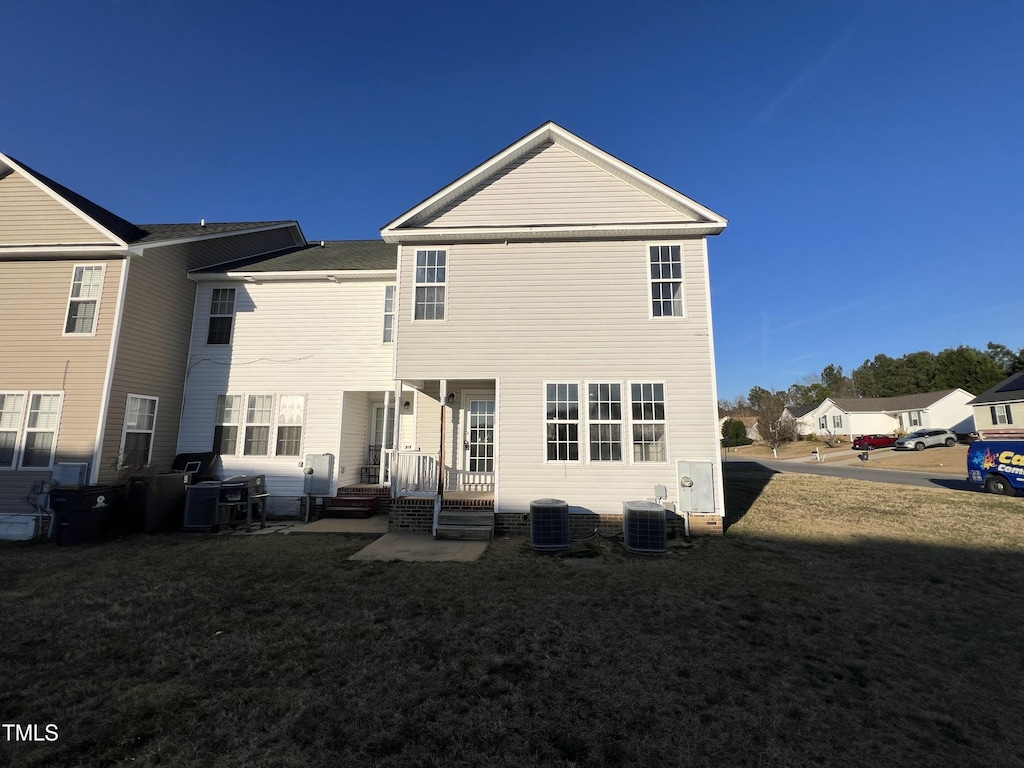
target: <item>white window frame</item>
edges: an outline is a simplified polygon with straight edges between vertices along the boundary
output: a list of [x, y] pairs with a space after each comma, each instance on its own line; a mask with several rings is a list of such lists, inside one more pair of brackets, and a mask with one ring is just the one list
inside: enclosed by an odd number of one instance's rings
[[[103, 287], [105, 279], [105, 264], [77, 264], [73, 266], [72, 279], [66, 309], [64, 316], [63, 336], [92, 337], [96, 335]], [[91, 302], [94, 306], [90, 329], [86, 331], [72, 331], [68, 330], [73, 307], [79, 306]], [[95, 295], [82, 296], [81, 292], [84, 282], [85, 269], [91, 272], [98, 269], [99, 275], [98, 280], [94, 283], [90, 281], [90, 288], [95, 284]], [[79, 295], [75, 296], [76, 284], [79, 288]], [[82, 270], [83, 278], [79, 279], [79, 270]]]
[[[213, 451], [219, 455], [237, 456], [240, 431], [241, 415], [245, 401], [242, 395], [227, 393], [217, 394], [214, 419], [214, 430]], [[223, 428], [234, 428], [234, 436], [231, 452], [225, 453], [220, 450], [224, 441], [223, 434]], [[217, 440], [218, 428], [221, 428], [221, 439]]]
[[[276, 419], [273, 432], [274, 436], [273, 456], [296, 457], [302, 456], [303, 441], [305, 436], [304, 424], [305, 420], [305, 408], [306, 400], [304, 395], [282, 394], [276, 397]], [[284, 453], [280, 451], [282, 442], [281, 429], [299, 429], [298, 444], [294, 453]], [[289, 442], [293, 442], [295, 438], [288, 438]]]
[[993, 426], [1013, 425], [1011, 405], [1006, 404], [995, 404], [992, 406]]
[[[685, 256], [682, 243], [647, 243], [645, 249], [645, 265], [647, 278], [648, 296], [648, 308], [649, 318], [659, 320], [667, 318], [682, 318], [686, 316], [685, 295]], [[659, 294], [663, 293], [660, 286], [678, 284], [678, 298], [665, 298]], [[678, 277], [671, 274], [672, 256], [672, 249], [678, 249], [679, 263]], [[655, 300], [662, 307], [666, 301], [672, 302], [671, 306], [673, 310], [671, 314], [665, 314], [655, 311]], [[652, 261], [652, 252], [655, 248], [659, 249], [658, 274], [655, 276], [655, 265]], [[670, 273], [668, 277], [664, 275], [666, 262], [659, 260], [665, 256], [660, 249], [668, 249], [668, 265]], [[674, 311], [678, 304], [678, 312]]]
[[828, 415], [821, 415], [818, 420], [818, 428], [821, 430], [828, 430]]
[[909, 423], [911, 427], [920, 427], [922, 422], [922, 415], [920, 410], [915, 411], [909, 411], [908, 413]]
[[[447, 289], [448, 285], [447, 277], [450, 270], [450, 247], [435, 247], [433, 248], [418, 248], [414, 250], [413, 273], [414, 280], [412, 310], [412, 320], [419, 322], [445, 321], [448, 316], [447, 303], [448, 293]], [[427, 289], [435, 289], [434, 300], [428, 303], [424, 297], [423, 304], [424, 308], [429, 305], [434, 308], [434, 317], [418, 317], [421, 304], [419, 291], [424, 290], [424, 296]], [[445, 262], [441, 267], [437, 265], [437, 256], [442, 254]], [[436, 289], [441, 290], [443, 298], [440, 303], [436, 299]], [[434, 264], [430, 266], [429, 261], [431, 253], [434, 257]], [[425, 261], [422, 268], [419, 263], [423, 253]], [[436, 313], [439, 304], [442, 316], [438, 317]], [[438, 281], [438, 270], [442, 272]]]
[[[11, 392], [5, 391], [0, 393], [0, 433], [13, 435], [13, 449], [10, 464], [0, 464], [0, 471], [7, 470], [16, 470], [18, 467], [28, 400], [27, 392]], [[17, 411], [12, 403], [16, 397], [18, 400]]]
[[[667, 388], [664, 381], [649, 381], [631, 381], [627, 383], [629, 394], [630, 436], [630, 450], [631, 464], [667, 464], [670, 454], [668, 439]], [[658, 426], [662, 428], [662, 441], [663, 458], [638, 458], [636, 453], [638, 445], [635, 434], [635, 427]], [[635, 414], [637, 402], [635, 398], [633, 388], [637, 386], [641, 387], [641, 398], [639, 402], [642, 412], [644, 404], [648, 402], [644, 397], [643, 387], [652, 386], [652, 397], [651, 401], [653, 418], [642, 417], [638, 419]], [[658, 401], [654, 396], [656, 392], [655, 387], [661, 387], [661, 418], [656, 418], [654, 408]], [[642, 438], [639, 446], [648, 445]]]
[[[242, 438], [242, 456], [261, 456], [268, 457], [272, 455], [273, 421], [276, 403], [274, 394], [246, 394], [244, 401], [244, 426]], [[262, 452], [250, 452], [249, 447], [251, 442], [250, 429], [266, 429], [266, 449]], [[263, 397], [263, 401], [253, 405], [253, 400]], [[261, 418], [265, 413], [266, 419]]]
[[[137, 466], [142, 467], [149, 466], [152, 456], [153, 445], [155, 441], [155, 431], [159, 405], [159, 397], [131, 393], [127, 395], [126, 401], [118, 460], [119, 469], [128, 466]], [[147, 434], [149, 438], [145, 461], [140, 464], [126, 464], [126, 444], [129, 434]], [[152, 422], [148, 427], [144, 425], [140, 426], [136, 418], [135, 423], [130, 423], [129, 419], [132, 415], [132, 400], [140, 402], [152, 402], [153, 406], [152, 417]], [[136, 417], [141, 414], [141, 410], [135, 410]]]
[[[232, 343], [235, 326], [235, 317], [237, 305], [237, 291], [235, 287], [215, 287], [211, 290], [210, 299], [210, 309], [208, 319], [206, 344], [210, 346], [228, 346]], [[217, 319], [230, 318], [230, 323], [226, 341], [210, 341], [213, 331], [213, 320]], [[217, 300], [220, 291], [229, 291], [231, 295], [231, 312], [223, 312], [224, 299]]]
[[843, 420], [841, 414], [833, 414], [832, 417], [833, 429], [843, 429]]
[[[580, 391], [581, 387], [579, 381], [568, 381], [552, 382], [544, 381], [542, 390], [544, 423], [544, 440], [543, 454], [545, 463], [578, 464], [582, 462], [584, 454], [581, 445], [581, 436], [583, 429], [583, 421], [581, 414]], [[565, 402], [567, 409], [564, 418], [557, 415], [557, 410], [555, 418], [550, 418], [549, 406], [554, 401], [556, 410], [559, 403]], [[550, 457], [550, 448], [553, 443], [556, 447], [556, 452], [560, 453], [558, 446], [564, 444], [566, 449], [566, 458]], [[570, 387], [575, 387], [576, 418], [569, 418], [569, 405], [572, 401]], [[566, 440], [561, 440], [558, 432], [560, 427], [565, 427]], [[565, 387], [566, 398], [561, 400], [559, 387]], [[551, 400], [549, 392], [550, 387], [554, 387], [555, 399]], [[575, 444], [576, 458], [570, 458], [573, 443]], [[568, 438], [574, 426], [576, 435], [575, 440]], [[550, 433], [552, 426], [555, 430], [555, 439], [551, 440]]]
[[[0, 471], [15, 471], [19, 470], [34, 471], [44, 471], [52, 469], [57, 448], [63, 403], [63, 393], [51, 391], [5, 391], [0, 394], [7, 396], [22, 396], [20, 412], [8, 420], [9, 427], [4, 427], [3, 432], [16, 432], [15, 441], [15, 451], [12, 464], [0, 467]], [[52, 433], [48, 461], [45, 466], [26, 466], [25, 461], [30, 435]], [[33, 414], [41, 413], [38, 407], [33, 409], [35, 398], [56, 398], [56, 406], [49, 411], [43, 412], [47, 417], [52, 416], [52, 424], [32, 426]]]
[[393, 343], [395, 332], [395, 322], [396, 314], [395, 309], [396, 285], [385, 285], [382, 337], [382, 343]]
[[[586, 397], [586, 429], [588, 458], [591, 463], [611, 464], [623, 463], [623, 427], [624, 423], [623, 386], [621, 381], [595, 381], [585, 383]], [[610, 436], [606, 439], [599, 435], [597, 442], [598, 450], [594, 451], [595, 441], [593, 431], [595, 427], [599, 429], [603, 427], [608, 428], [609, 433], [618, 432], [618, 437], [614, 438]], [[600, 448], [604, 445], [610, 446], [612, 455], [607, 458], [601, 456]], [[606, 403], [608, 407], [607, 413], [602, 415], [601, 408]], [[614, 406], [617, 401], [618, 417], [614, 418]], [[607, 387], [608, 398], [604, 398], [604, 387]], [[614, 456], [616, 446], [618, 450], [618, 457]], [[617, 399], [613, 396], [617, 388]], [[597, 391], [595, 400], [594, 387]]]

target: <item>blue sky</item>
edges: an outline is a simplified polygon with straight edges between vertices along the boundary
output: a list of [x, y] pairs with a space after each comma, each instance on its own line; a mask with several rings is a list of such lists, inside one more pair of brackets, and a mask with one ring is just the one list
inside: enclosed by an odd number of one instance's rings
[[1024, 2], [1000, 1], [889, 0], [885, 2], [583, 2], [463, 3], [193, 2], [189, 0], [0, 0], [5, 42], [0, 48], [0, 149], [135, 223], [298, 218], [308, 239], [374, 238], [379, 227], [548, 119], [730, 218], [728, 230], [709, 244], [720, 398], [745, 394], [753, 386], [784, 388], [832, 362], [850, 371], [869, 357], [998, 341], [1016, 349], [1024, 345]]

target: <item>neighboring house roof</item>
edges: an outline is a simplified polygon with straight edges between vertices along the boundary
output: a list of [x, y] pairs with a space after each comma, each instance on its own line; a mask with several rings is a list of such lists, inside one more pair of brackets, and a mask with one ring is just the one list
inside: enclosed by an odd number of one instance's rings
[[830, 398], [835, 405], [848, 413], [867, 412], [895, 412], [926, 409], [934, 405], [954, 392], [961, 391], [956, 388], [936, 392], [922, 393], [882, 398]]
[[193, 277], [204, 273], [211, 274], [238, 273], [250, 274], [286, 272], [380, 271], [397, 269], [397, 246], [380, 240], [348, 240], [344, 241], [321, 241], [274, 254], [250, 258], [193, 271]]
[[153, 242], [183, 239], [193, 239], [211, 235], [226, 234], [255, 229], [294, 225], [294, 221], [284, 220], [280, 221], [256, 222], [228, 222], [214, 223], [210, 222], [171, 224], [151, 224], [137, 225], [142, 232], [142, 237], [131, 244], [149, 244]]
[[806, 415], [817, 408], [821, 404], [811, 404], [813, 405], [786, 406], [785, 410], [795, 419], [798, 419]]
[[[384, 226], [380, 232], [386, 242], [475, 241], [582, 239], [628, 237], [662, 237], [714, 235], [723, 232], [728, 220], [650, 176], [607, 153], [552, 122], [547, 122]], [[638, 210], [631, 205], [612, 205], [612, 212], [582, 203], [579, 188], [571, 191], [559, 186], [564, 177], [557, 170], [572, 166], [575, 183], [594, 184], [618, 191], [647, 213], [630, 218]], [[483, 206], [491, 214], [483, 219], [451, 221], [450, 215], [454, 209], [464, 210], [477, 199], [487, 199]], [[529, 210], [508, 203], [513, 200], [521, 203], [526, 188], [536, 206]], [[553, 159], [528, 170], [534, 160], [545, 155]], [[547, 207], [546, 196], [560, 204]]]
[[979, 405], [993, 403], [1000, 403], [1024, 401], [1024, 371], [1020, 371], [1003, 380], [970, 401], [968, 405]]

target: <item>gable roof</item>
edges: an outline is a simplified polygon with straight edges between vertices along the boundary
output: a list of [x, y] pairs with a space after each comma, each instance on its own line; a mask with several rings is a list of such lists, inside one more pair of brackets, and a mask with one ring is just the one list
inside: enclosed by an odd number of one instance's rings
[[972, 405], [1024, 401], [1024, 370], [1013, 374], [976, 397], [967, 404]]
[[785, 411], [789, 412], [794, 419], [799, 419], [819, 407], [820, 404], [813, 404], [811, 405], [805, 405], [797, 406], [793, 405], [785, 407]]
[[[16, 174], [29, 182], [42, 194], [34, 196], [32, 203], [41, 210], [49, 209], [50, 215], [62, 214], [76, 217], [93, 232], [93, 237], [78, 235], [77, 240], [67, 245], [85, 245], [124, 246], [146, 236], [138, 227], [9, 156], [0, 153], [0, 179]], [[28, 246], [38, 243], [18, 244]]]
[[837, 406], [848, 413], [881, 412], [894, 412], [927, 409], [951, 394], [958, 391], [964, 391], [957, 388], [953, 388], [937, 392], [921, 393], [899, 396], [879, 398], [828, 398]]
[[271, 273], [289, 273], [293, 278], [299, 273], [306, 273], [365, 272], [393, 271], [397, 269], [397, 246], [378, 240], [351, 240], [347, 241], [320, 241], [268, 255], [242, 259], [197, 270], [189, 273], [198, 280], [211, 275], [222, 276], [227, 273], [270, 277]]
[[[642, 238], [713, 235], [721, 233], [729, 222], [723, 217], [659, 181], [594, 146], [552, 122], [547, 122], [384, 226], [380, 232], [385, 242], [476, 241], [611, 238]], [[603, 208], [579, 204], [578, 198], [597, 186], [620, 202]], [[454, 216], [452, 211], [486, 207], [490, 216]], [[568, 174], [575, 184], [569, 189], [564, 183]]]

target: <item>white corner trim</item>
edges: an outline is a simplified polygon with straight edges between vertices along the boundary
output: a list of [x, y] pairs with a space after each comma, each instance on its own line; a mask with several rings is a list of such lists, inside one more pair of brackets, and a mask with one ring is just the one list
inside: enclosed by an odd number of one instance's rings
[[89, 484], [97, 484], [105, 434], [105, 423], [108, 413], [121, 326], [122, 322], [129, 269], [131, 262], [131, 254], [125, 258], [119, 283], [118, 293], [108, 354], [108, 358], [102, 397], [100, 405], [94, 451], [90, 469]]

